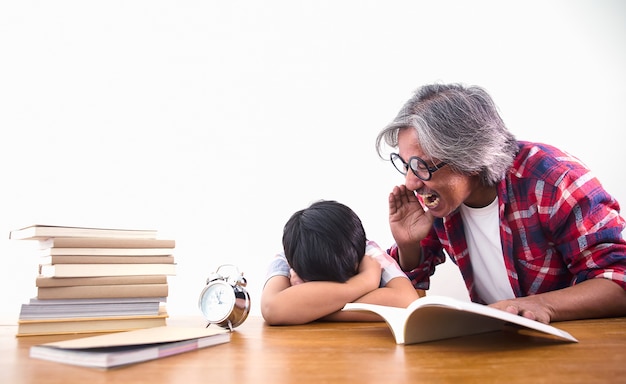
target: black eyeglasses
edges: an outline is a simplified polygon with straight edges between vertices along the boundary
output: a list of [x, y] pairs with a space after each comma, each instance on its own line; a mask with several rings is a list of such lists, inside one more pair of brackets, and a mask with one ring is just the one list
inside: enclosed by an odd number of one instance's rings
[[401, 174], [406, 175], [410, 167], [415, 176], [424, 181], [428, 181], [432, 178], [432, 174], [447, 164], [445, 162], [441, 162], [431, 167], [422, 159], [418, 157], [414, 156], [410, 158], [407, 163], [399, 154], [395, 153], [391, 153], [390, 158], [391, 161], [394, 166]]

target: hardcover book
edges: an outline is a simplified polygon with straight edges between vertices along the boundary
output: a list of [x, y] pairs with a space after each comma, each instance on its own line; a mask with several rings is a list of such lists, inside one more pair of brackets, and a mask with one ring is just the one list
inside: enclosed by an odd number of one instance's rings
[[175, 240], [171, 239], [141, 238], [118, 238], [96, 237], [56, 237], [39, 240], [39, 249], [54, 248], [140, 248], [175, 248]]
[[158, 314], [162, 303], [166, 301], [166, 297], [147, 297], [143, 298], [139, 297], [131, 298], [99, 298], [87, 299], [83, 298], [77, 299], [33, 299], [27, 304], [22, 304], [19, 316], [19, 320], [38, 319], [71, 318], [79, 318], [83, 317], [88, 318], [127, 315], [154, 315]]
[[72, 299], [95, 298], [114, 298], [137, 297], [167, 297], [169, 292], [168, 284], [118, 284], [114, 285], [91, 285], [77, 286], [55, 287], [37, 287], [37, 299], [43, 300], [56, 299]]
[[81, 318], [70, 318], [27, 320], [18, 320], [18, 326], [17, 337], [34, 336], [76, 334], [118, 332], [139, 329], [166, 326], [167, 311], [163, 308], [158, 315], [146, 316], [136, 315], [105, 317]]
[[15, 240], [41, 240], [53, 237], [97, 237], [120, 238], [144, 238], [153, 239], [157, 237], [157, 230], [119, 229], [92, 228], [80, 227], [54, 226], [37, 224], [16, 230], [10, 231], [9, 238]]
[[60, 278], [67, 277], [85, 277], [108, 276], [152, 275], [176, 275], [176, 264], [46, 264], [39, 267], [39, 274], [44, 277], [56, 277]]
[[54, 247], [50, 248], [40, 249], [37, 253], [38, 256], [64, 255], [93, 256], [167, 256], [172, 255], [174, 249], [168, 248], [91, 248], [87, 247], [73, 248], [61, 248]]
[[91, 277], [61, 278], [37, 276], [36, 281], [36, 287], [59, 287], [72, 286], [95, 285], [115, 285], [144, 284], [167, 284], [167, 276], [163, 275], [139, 275], [137, 276], [113, 276]]
[[50, 256], [43, 256], [39, 259], [39, 263], [43, 265], [50, 264], [174, 264], [175, 260], [173, 256], [91, 256], [69, 255], [52, 255]]

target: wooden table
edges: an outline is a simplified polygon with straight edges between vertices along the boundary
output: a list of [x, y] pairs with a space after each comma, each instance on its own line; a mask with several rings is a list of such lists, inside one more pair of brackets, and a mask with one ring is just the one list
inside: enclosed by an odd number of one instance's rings
[[[448, 383], [470, 382], [485, 383], [559, 383], [626, 382], [626, 318], [564, 322], [552, 324], [578, 337], [580, 343], [567, 343], [529, 332], [503, 331], [407, 346], [396, 345], [390, 331], [384, 323], [316, 323], [302, 326], [268, 327], [261, 318], [251, 317], [235, 331], [229, 343], [162, 359], [105, 371], [32, 359], [28, 357], [29, 347], [35, 344], [69, 338], [56, 336], [15, 338], [16, 326], [0, 326], [0, 384], [44, 383], [186, 383], [326, 383], [330, 382], [367, 383], [441, 382]], [[170, 319], [170, 324], [202, 326], [199, 318]]]

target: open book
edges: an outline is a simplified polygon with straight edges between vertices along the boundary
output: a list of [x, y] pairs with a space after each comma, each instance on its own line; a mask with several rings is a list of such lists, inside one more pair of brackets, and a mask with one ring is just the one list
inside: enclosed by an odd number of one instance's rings
[[439, 296], [427, 296], [418, 299], [405, 308], [401, 308], [361, 303], [349, 303], [344, 306], [343, 311], [367, 311], [376, 313], [382, 317], [391, 329], [397, 344], [411, 344], [499, 330], [503, 329], [505, 325], [514, 325], [548, 334], [570, 342], [578, 342], [575, 338], [568, 333], [552, 326], [480, 304]]

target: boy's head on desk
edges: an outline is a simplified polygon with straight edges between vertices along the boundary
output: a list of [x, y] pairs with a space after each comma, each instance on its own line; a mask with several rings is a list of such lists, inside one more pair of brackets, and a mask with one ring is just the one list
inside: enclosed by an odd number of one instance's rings
[[327, 200], [322, 200], [314, 203], [308, 207], [294, 213], [284, 227], [282, 240], [286, 259], [292, 268], [291, 279], [293, 285], [305, 281], [329, 281], [344, 282], [357, 274], [359, 265], [365, 253], [366, 237], [364, 229], [360, 219], [349, 207], [335, 201]]

